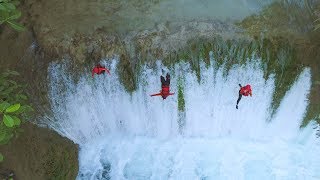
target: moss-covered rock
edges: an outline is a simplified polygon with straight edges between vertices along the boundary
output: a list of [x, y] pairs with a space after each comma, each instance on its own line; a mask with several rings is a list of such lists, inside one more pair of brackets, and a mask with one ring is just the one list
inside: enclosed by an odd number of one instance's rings
[[129, 60], [129, 57], [123, 54], [120, 57], [118, 65], [118, 71], [120, 79], [124, 86], [128, 92], [131, 92], [135, 90], [137, 86], [136, 83], [136, 75], [133, 71], [133, 67]]
[[34, 179], [32, 180], [53, 179], [58, 180], [75, 179], [78, 173], [78, 147], [67, 139], [60, 136], [51, 130], [44, 128], [40, 128], [27, 122], [22, 128], [24, 131], [22, 134], [5, 146], [0, 146], [0, 150], [3, 154], [5, 158], [3, 162], [0, 164], [0, 168], [3, 170], [9, 169], [15, 173], [17, 179]]

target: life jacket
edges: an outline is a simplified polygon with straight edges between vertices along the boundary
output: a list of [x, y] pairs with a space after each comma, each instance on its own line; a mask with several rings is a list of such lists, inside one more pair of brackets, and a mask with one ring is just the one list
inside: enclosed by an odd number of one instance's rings
[[164, 99], [165, 98], [170, 95], [170, 87], [168, 86], [162, 86], [161, 95]]
[[100, 65], [99, 65], [95, 67], [94, 67], [92, 71], [92, 76], [94, 76], [94, 74], [98, 74], [98, 75], [103, 73], [105, 71], [109, 74], [110, 74], [109, 70], [105, 68]]
[[94, 73], [99, 74], [103, 73], [106, 69], [107, 68], [100, 67], [96, 67], [93, 69]]
[[250, 95], [251, 97], [252, 93], [251, 86], [249, 85], [245, 85], [247, 86], [241, 87], [240, 92], [241, 95], [245, 96], [249, 96]]
[[175, 94], [170, 92], [170, 87], [168, 86], [162, 86], [162, 88], [160, 92], [161, 93], [152, 94], [149, 96], [162, 96], [163, 99], [166, 99], [168, 96], [173, 95]]

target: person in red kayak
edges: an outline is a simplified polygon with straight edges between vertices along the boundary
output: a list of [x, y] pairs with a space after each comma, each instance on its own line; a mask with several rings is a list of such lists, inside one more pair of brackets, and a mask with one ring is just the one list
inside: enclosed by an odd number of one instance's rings
[[243, 87], [242, 88], [241, 84], [239, 84], [240, 88], [239, 92], [239, 96], [237, 102], [236, 109], [238, 109], [238, 104], [240, 101], [243, 95], [244, 96], [250, 96], [248, 95], [252, 96], [252, 92], [251, 87], [249, 84]]
[[106, 71], [110, 76], [110, 71], [106, 68], [102, 66], [99, 64], [93, 68], [92, 73], [92, 77], [94, 77], [94, 74], [99, 74], [97, 75], [104, 74]]
[[167, 98], [169, 96], [174, 94], [175, 93], [170, 93], [170, 76], [167, 72], [166, 76], [166, 80], [163, 76], [160, 76], [161, 82], [162, 91], [161, 89], [160, 92], [160, 93], [150, 95], [153, 96], [162, 96], [163, 100]]

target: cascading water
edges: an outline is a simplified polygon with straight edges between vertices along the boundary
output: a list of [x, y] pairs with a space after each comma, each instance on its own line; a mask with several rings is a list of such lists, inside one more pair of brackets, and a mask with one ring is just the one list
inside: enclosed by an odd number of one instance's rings
[[[160, 76], [163, 69], [169, 71], [158, 62], [155, 70], [143, 66], [139, 78], [138, 90], [131, 94], [126, 92], [116, 73], [116, 60], [105, 62], [111, 70], [112, 75], [96, 76], [93, 81], [89, 73], [83, 76], [76, 82], [71, 79], [72, 75], [67, 74], [67, 64], [52, 64], [49, 69], [50, 94], [53, 116], [48, 124], [53, 129], [80, 145], [81, 150], [79, 156], [80, 167], [78, 179], [268, 179], [320, 179], [320, 143], [316, 136], [313, 122], [301, 130], [299, 128], [308, 104], [307, 98], [311, 84], [310, 70], [306, 68], [301, 73], [282, 101], [278, 110], [269, 123], [270, 115], [269, 111], [274, 91], [274, 78], [272, 74], [268, 79], [264, 79], [261, 68], [261, 62], [258, 58], [243, 65], [234, 65], [227, 75], [223, 76], [223, 67], [217, 67], [212, 60], [210, 67], [200, 64], [200, 84], [195, 73], [191, 71], [189, 65], [185, 63], [176, 64], [174, 69], [170, 69], [172, 89], [177, 94], [164, 100], [159, 97], [150, 97], [149, 94], [158, 92], [160, 88]], [[181, 113], [178, 112], [178, 82], [182, 84], [185, 102], [184, 125], [179, 129], [179, 120]], [[238, 111], [235, 107], [240, 83], [244, 85], [250, 83], [253, 88], [253, 97], [242, 97]]]

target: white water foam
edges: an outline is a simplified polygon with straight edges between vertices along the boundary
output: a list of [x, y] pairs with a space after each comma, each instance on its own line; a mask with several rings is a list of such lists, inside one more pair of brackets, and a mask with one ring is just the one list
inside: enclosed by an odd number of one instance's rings
[[[300, 131], [299, 127], [308, 105], [307, 97], [309, 93], [311, 84], [311, 77], [309, 68], [304, 69], [294, 84], [286, 94], [270, 123], [266, 121], [271, 118], [269, 110], [274, 92], [274, 77], [270, 76], [266, 81], [263, 77], [260, 60], [241, 65], [233, 66], [227, 76], [223, 76], [223, 67], [217, 68], [213, 65], [207, 68], [201, 63], [201, 80], [198, 84], [196, 74], [191, 71], [188, 64], [181, 63], [171, 70], [171, 77], [172, 91], [176, 92], [176, 96], [171, 96], [164, 100], [159, 97], [152, 97], [148, 95], [160, 91], [160, 76], [164, 67], [159, 62], [155, 71], [144, 67], [139, 78], [138, 90], [130, 94], [125, 91], [116, 74], [116, 60], [109, 64], [112, 75], [97, 76], [92, 80], [89, 73], [81, 77], [77, 83], [70, 79], [71, 75], [66, 73], [66, 64], [52, 64], [49, 70], [50, 74], [50, 97], [54, 116], [48, 124], [53, 129], [80, 145], [81, 149], [79, 157], [80, 167], [78, 179], [269, 179], [320, 179], [320, 144], [315, 135], [315, 124], [311, 123], [305, 128]], [[181, 136], [178, 123], [179, 115], [178, 110], [177, 85], [179, 76], [182, 80], [185, 100], [185, 123]], [[239, 89], [238, 83], [245, 85], [249, 82], [253, 89], [253, 97], [242, 97], [238, 111], [235, 107]]]

